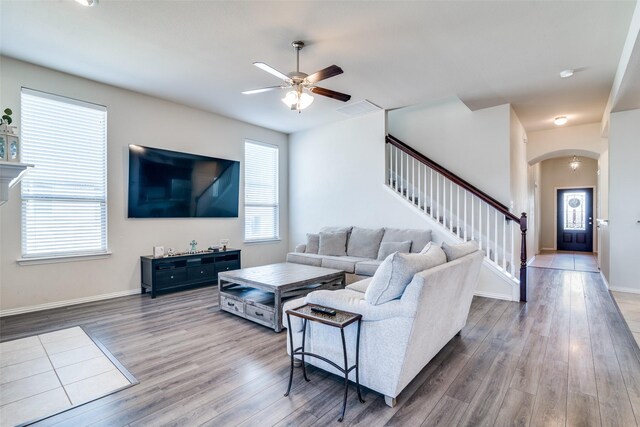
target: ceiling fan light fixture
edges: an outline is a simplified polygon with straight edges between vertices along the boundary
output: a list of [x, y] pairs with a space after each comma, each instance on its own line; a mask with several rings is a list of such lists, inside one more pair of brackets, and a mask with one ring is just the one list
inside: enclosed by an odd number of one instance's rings
[[314, 102], [314, 97], [304, 92], [298, 93], [298, 91], [293, 90], [288, 92], [282, 100], [284, 104], [288, 106], [292, 110], [296, 110], [300, 111], [310, 106]]

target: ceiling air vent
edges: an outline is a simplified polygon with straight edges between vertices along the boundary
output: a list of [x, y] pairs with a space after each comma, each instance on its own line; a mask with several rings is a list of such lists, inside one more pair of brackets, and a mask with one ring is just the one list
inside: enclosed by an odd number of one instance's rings
[[362, 101], [347, 105], [336, 110], [337, 111], [346, 115], [351, 116], [357, 116], [366, 114], [375, 111], [379, 111], [383, 109], [367, 100]]

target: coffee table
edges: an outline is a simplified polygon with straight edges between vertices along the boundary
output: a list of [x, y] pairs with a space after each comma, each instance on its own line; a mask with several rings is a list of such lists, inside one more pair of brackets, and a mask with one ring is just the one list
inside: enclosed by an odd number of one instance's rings
[[219, 303], [221, 310], [234, 314], [256, 323], [272, 328], [277, 332], [282, 331], [282, 307], [284, 302], [289, 299], [306, 295], [310, 292], [322, 289], [342, 289], [346, 283], [345, 271], [292, 263], [279, 263], [264, 266], [245, 268], [233, 271], [219, 272], [218, 277]]

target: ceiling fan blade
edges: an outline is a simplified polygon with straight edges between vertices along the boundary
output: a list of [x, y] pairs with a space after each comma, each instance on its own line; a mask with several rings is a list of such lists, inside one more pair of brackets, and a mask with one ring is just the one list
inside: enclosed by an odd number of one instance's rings
[[253, 64], [257, 67], [283, 80], [286, 82], [290, 82], [290, 78], [288, 76], [265, 63], [261, 62], [254, 62]]
[[284, 88], [286, 86], [270, 86], [272, 87], [267, 87], [243, 91], [242, 94], [255, 94]]
[[343, 73], [343, 70], [339, 66], [335, 65], [330, 65], [332, 66], [327, 67], [312, 74], [307, 77], [306, 79], [308, 82], [313, 84], [320, 81]]
[[335, 91], [320, 87], [315, 86], [308, 89], [315, 94], [321, 95], [345, 102], [349, 101], [352, 95], [350, 95]]

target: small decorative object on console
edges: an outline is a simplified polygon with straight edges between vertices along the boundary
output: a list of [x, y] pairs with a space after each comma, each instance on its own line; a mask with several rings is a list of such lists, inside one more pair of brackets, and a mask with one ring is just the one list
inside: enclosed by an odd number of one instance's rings
[[220, 246], [221, 246], [223, 251], [226, 251], [229, 244], [229, 239], [221, 239], [220, 242]]
[[175, 248], [170, 247], [169, 249], [168, 247], [167, 254], [169, 256], [174, 256], [176, 255], [176, 251]]
[[209, 247], [208, 250], [214, 252], [218, 252], [220, 251], [220, 247], [221, 246], [213, 245]]
[[154, 258], [160, 258], [164, 257], [164, 247], [162, 246], [154, 246], [153, 249], [153, 254]]
[[190, 251], [190, 252], [194, 253], [197, 252], [197, 245], [198, 243], [194, 240], [193, 240], [189, 243], [191, 248]]

